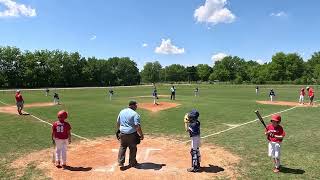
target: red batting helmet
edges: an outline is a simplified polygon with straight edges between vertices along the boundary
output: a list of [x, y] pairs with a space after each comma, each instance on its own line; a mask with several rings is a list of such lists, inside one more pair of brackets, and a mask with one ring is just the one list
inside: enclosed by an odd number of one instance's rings
[[281, 120], [281, 116], [279, 114], [275, 114], [271, 116], [271, 120], [273, 121], [280, 122]]
[[58, 115], [57, 113], [58, 118], [62, 118], [66, 119], [68, 117], [68, 113], [64, 110], [62, 110], [58, 112]]

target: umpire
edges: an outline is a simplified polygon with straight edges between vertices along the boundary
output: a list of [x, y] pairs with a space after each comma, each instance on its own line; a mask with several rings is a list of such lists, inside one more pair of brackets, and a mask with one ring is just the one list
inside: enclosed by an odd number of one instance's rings
[[120, 146], [118, 156], [118, 164], [120, 168], [124, 167], [125, 159], [125, 154], [128, 146], [130, 151], [129, 156], [129, 167], [134, 167], [138, 165], [138, 163], [136, 159], [137, 150], [137, 146], [144, 137], [141, 127], [140, 122], [140, 115], [135, 111], [137, 108], [137, 102], [135, 101], [130, 101], [129, 103], [129, 107], [122, 110], [120, 112], [117, 119], [117, 123], [118, 133], [120, 130], [119, 140], [120, 138]]

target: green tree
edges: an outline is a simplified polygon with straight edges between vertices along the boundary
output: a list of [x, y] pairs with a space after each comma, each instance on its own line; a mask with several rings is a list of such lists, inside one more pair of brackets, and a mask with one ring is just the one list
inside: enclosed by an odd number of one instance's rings
[[200, 79], [197, 72], [197, 68], [194, 66], [189, 66], [187, 67], [186, 68], [186, 72], [188, 79], [189, 83], [191, 81], [198, 81]]
[[207, 81], [209, 77], [212, 72], [212, 68], [209, 65], [205, 64], [199, 64], [199, 66], [198, 64], [196, 68], [197, 70], [197, 74], [199, 78], [203, 81]]
[[162, 68], [161, 64], [157, 61], [155, 62], [147, 62], [144, 66], [143, 70], [141, 72], [141, 76], [144, 82], [150, 82], [155, 83], [160, 81], [160, 73], [162, 69]]
[[272, 61], [269, 66], [269, 71], [271, 80], [276, 81], [292, 81], [299, 78], [303, 75], [304, 69], [304, 64], [303, 60], [299, 55], [295, 53], [291, 54], [286, 54], [282, 52], [278, 52], [280, 53], [276, 53], [272, 58]]
[[137, 64], [129, 58], [127, 57], [120, 58], [118, 57], [113, 57], [108, 60], [111, 67], [111, 71], [115, 78], [115, 84], [118, 85], [132, 85], [139, 84], [140, 82], [140, 76], [139, 71], [137, 67]]
[[165, 74], [166, 78], [164, 78], [168, 81], [176, 81], [174, 82], [182, 81], [186, 81], [187, 79], [186, 68], [183, 66], [179, 64], [172, 64], [172, 65], [165, 67]]
[[0, 64], [4, 77], [2, 78], [7, 80], [8, 86], [13, 87], [22, 87], [26, 84], [24, 84], [25, 76], [25, 64], [24, 60], [23, 55], [19, 48], [13, 47], [0, 47], [0, 58], [1, 66]]
[[227, 56], [220, 61], [216, 61], [214, 66], [213, 69], [213, 74], [211, 78], [214, 78], [221, 81], [234, 81], [237, 77], [241, 77], [242, 80], [247, 80], [248, 78], [248, 76], [246, 70], [246, 64], [244, 60], [236, 56]]

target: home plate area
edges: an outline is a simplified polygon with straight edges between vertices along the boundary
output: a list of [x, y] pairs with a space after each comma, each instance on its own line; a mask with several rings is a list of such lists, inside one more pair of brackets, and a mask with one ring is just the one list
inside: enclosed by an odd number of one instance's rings
[[191, 165], [190, 145], [178, 140], [166, 137], [156, 137], [146, 136], [144, 140], [138, 146], [137, 159], [140, 164], [136, 167], [128, 167], [128, 157], [129, 149], [127, 150], [125, 168], [119, 169], [117, 161], [119, 142], [114, 138], [102, 138], [92, 141], [82, 141], [78, 143], [70, 145], [68, 152], [68, 166], [65, 170], [57, 168], [52, 164], [50, 156], [52, 156], [52, 149], [43, 150], [39, 152], [35, 152], [25, 156], [13, 162], [12, 166], [17, 169], [22, 170], [27, 168], [28, 164], [33, 163], [49, 177], [53, 179], [140, 179], [144, 180], [155, 179], [205, 179], [217, 177], [225, 177], [235, 179], [240, 176], [235, 169], [240, 160], [238, 156], [234, 155], [220, 147], [205, 144], [201, 146], [201, 170], [197, 173], [191, 173], [186, 171]]

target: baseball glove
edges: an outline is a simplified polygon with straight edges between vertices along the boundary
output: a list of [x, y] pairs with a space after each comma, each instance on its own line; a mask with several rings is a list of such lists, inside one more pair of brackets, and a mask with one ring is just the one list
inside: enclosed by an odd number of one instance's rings
[[120, 130], [117, 130], [116, 133], [116, 137], [119, 141], [120, 139]]
[[186, 113], [183, 120], [185, 124], [186, 123], [190, 123], [189, 114], [190, 113]]

